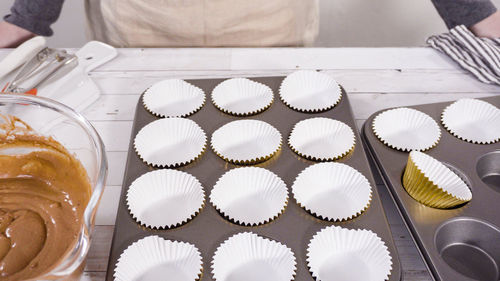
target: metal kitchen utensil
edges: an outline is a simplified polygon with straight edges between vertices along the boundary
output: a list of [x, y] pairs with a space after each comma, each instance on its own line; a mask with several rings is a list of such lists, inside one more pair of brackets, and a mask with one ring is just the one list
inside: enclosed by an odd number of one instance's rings
[[43, 83], [57, 75], [63, 75], [71, 71], [79, 63], [76, 55], [67, 53], [65, 50], [60, 50], [49, 48], [44, 48], [24, 64], [13, 79], [5, 88], [2, 92], [25, 93], [36, 94], [36, 89]]
[[[440, 121], [442, 110], [452, 102], [410, 106], [429, 115], [439, 123], [442, 133], [438, 146], [424, 152], [443, 162], [467, 183], [472, 192], [472, 200], [466, 204], [453, 209], [438, 209], [426, 206], [416, 201], [407, 193], [402, 184], [402, 177], [408, 158], [408, 153], [395, 150], [383, 144], [374, 134], [372, 128], [373, 119], [379, 112], [372, 115], [365, 123], [362, 130], [363, 140], [395, 202], [434, 280], [442, 281], [453, 280], [461, 281], [470, 280], [500, 280], [500, 271], [500, 143], [488, 144], [474, 144], [459, 139], [448, 132]], [[481, 99], [500, 108], [500, 96]]]
[[[126, 200], [127, 191], [132, 181], [146, 172], [154, 170], [139, 158], [133, 147], [133, 139], [140, 129], [150, 122], [159, 119], [147, 111], [140, 100], [137, 105], [122, 190], [120, 198], [107, 272], [106, 280], [112, 280], [116, 262], [122, 252], [133, 242], [148, 235], [158, 235], [165, 238], [193, 243], [202, 253], [204, 270], [201, 281], [214, 280], [210, 266], [213, 254], [220, 243], [235, 233], [249, 231], [280, 241], [292, 249], [297, 259], [296, 281], [314, 280], [307, 267], [306, 258], [306, 251], [309, 241], [316, 232], [327, 226], [336, 225], [352, 229], [364, 228], [374, 231], [385, 242], [391, 255], [393, 264], [389, 281], [401, 280], [401, 270], [397, 252], [381, 202], [359, 136], [346, 92], [342, 91], [343, 95], [341, 101], [333, 109], [320, 113], [304, 113], [291, 110], [279, 99], [278, 90], [283, 77], [250, 78], [271, 87], [274, 93], [274, 102], [268, 109], [259, 114], [247, 117], [236, 117], [220, 112], [210, 101], [209, 96], [216, 85], [225, 79], [188, 80], [188, 82], [203, 89], [207, 96], [207, 102], [199, 111], [188, 118], [198, 123], [209, 137], [219, 127], [233, 120], [250, 119], [262, 120], [271, 124], [281, 132], [283, 140], [282, 148], [273, 158], [258, 165], [272, 171], [283, 179], [287, 185], [289, 193], [288, 204], [283, 214], [271, 222], [257, 227], [249, 227], [233, 224], [220, 215], [208, 200], [200, 213], [189, 222], [179, 227], [167, 230], [154, 230], [142, 227], [134, 220], [127, 209]], [[295, 123], [304, 119], [320, 116], [334, 118], [347, 124], [356, 132], [356, 146], [353, 152], [338, 161], [350, 165], [367, 177], [371, 184], [373, 193], [369, 208], [357, 218], [343, 222], [330, 222], [317, 219], [303, 209], [297, 204], [290, 191], [295, 177], [306, 167], [316, 162], [307, 160], [294, 153], [287, 144], [287, 139]], [[213, 152], [209, 147], [197, 161], [178, 169], [190, 173], [199, 179], [203, 186], [207, 197], [219, 177], [228, 170], [239, 166], [227, 163]]]
[[[40, 81], [36, 89], [28, 93], [49, 98], [58, 101], [72, 108], [77, 111], [82, 111], [99, 98], [100, 94], [100, 90], [93, 80], [89, 77], [89, 72], [117, 56], [117, 50], [113, 47], [104, 43], [96, 41], [90, 41], [75, 52], [75, 61], [69, 61], [67, 65], [56, 69], [61, 62], [52, 65], [44, 70], [45, 76], [44, 81]], [[23, 75], [34, 70], [34, 68], [41, 65], [40, 57], [34, 58], [41, 50], [45, 48], [45, 39], [42, 37], [36, 37], [27, 41], [7, 55], [0, 63], [0, 81], [4, 87], [0, 89], [0, 93], [6, 93], [9, 83], [17, 73], [10, 73], [19, 66], [23, 65]], [[30, 85], [25, 85], [28, 81], [23, 82], [22, 85], [17, 85], [20, 89], [16, 89], [16, 84], [21, 84], [22, 80], [9, 87], [9, 91], [21, 92], [26, 88], [32, 87], [33, 83]], [[39, 79], [44, 77], [34, 75], [29, 81], [34, 82], [33, 79]], [[45, 49], [40, 55], [47, 54], [48, 50]], [[24, 66], [28, 60], [30, 60], [30, 66]], [[50, 74], [51, 70], [56, 70], [53, 74]], [[59, 58], [63, 55], [59, 52]], [[71, 55], [63, 54], [69, 57], [73, 55]], [[48, 64], [47, 60], [44, 64]]]

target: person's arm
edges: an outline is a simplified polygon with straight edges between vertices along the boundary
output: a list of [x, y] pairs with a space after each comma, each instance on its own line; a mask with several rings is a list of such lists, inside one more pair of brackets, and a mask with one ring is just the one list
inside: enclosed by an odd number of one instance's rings
[[21, 44], [25, 41], [35, 36], [35, 34], [25, 29], [19, 27], [15, 25], [9, 23], [5, 21], [0, 22], [0, 48], [7, 48], [16, 47]]
[[432, 2], [447, 26], [450, 29], [458, 25], [464, 25], [470, 29], [476, 36], [493, 37], [500, 37], [500, 14], [493, 3], [489, 0], [432, 0]]
[[6, 15], [4, 18], [5, 22], [0, 22], [0, 47], [15, 47], [35, 35], [50, 36], [54, 33], [50, 27], [58, 18], [61, 11], [64, 0], [16, 0], [11, 9], [11, 14]]
[[495, 38], [500, 38], [500, 11], [496, 11], [496, 12], [472, 26], [471, 25], [470, 29], [475, 35], [480, 37]]

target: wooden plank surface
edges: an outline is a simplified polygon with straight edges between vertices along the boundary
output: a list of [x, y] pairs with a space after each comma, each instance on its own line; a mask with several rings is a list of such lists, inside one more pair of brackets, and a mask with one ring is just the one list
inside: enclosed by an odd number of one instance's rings
[[120, 60], [116, 60], [98, 69], [104, 71], [129, 70], [133, 67], [138, 70], [148, 71], [169, 69], [180, 70], [191, 70], [208, 69], [212, 70], [267, 69], [295, 69], [299, 68], [312, 69], [453, 69], [454, 65], [444, 56], [428, 48], [297, 48], [251, 48], [199, 49], [195, 52], [190, 49], [178, 48], [180, 49], [130, 49], [122, 51]]
[[[472, 78], [470, 74], [458, 69], [452, 70], [394, 70], [380, 69], [378, 70], [326, 70], [327, 73], [332, 75], [337, 81], [343, 85], [348, 93], [456, 93], [479, 92], [498, 92], [498, 86], [484, 84]], [[281, 75], [285, 75], [295, 70], [251, 70], [228, 70], [158, 71], [139, 71], [135, 70], [111, 72], [93, 72], [91, 76], [105, 94], [118, 94], [123, 95], [140, 93], [153, 83], [162, 79], [170, 78], [194, 79], [228, 77], [247, 77]]]
[[[97, 71], [121, 71], [138, 70], [147, 71], [168, 69], [173, 70], [243, 70], [247, 69], [264, 70], [277, 70], [302, 68], [307, 69], [420, 69], [433, 70], [456, 69], [456, 65], [444, 55], [429, 48], [199, 48], [195, 49], [187, 48], [153, 48], [149, 49], [139, 48], [119, 49], [119, 58], [112, 61], [98, 68]], [[8, 54], [13, 49], [0, 49], [0, 59]], [[66, 49], [74, 53], [77, 49]]]
[[[120, 193], [135, 107], [142, 92], [153, 83], [162, 79], [175, 77], [183, 79], [225, 77], [248, 77], [285, 75], [297, 69], [318, 69], [332, 75], [348, 92], [359, 129], [365, 119], [375, 112], [385, 108], [454, 100], [466, 97], [482, 97], [500, 94], [500, 87], [480, 83], [445, 56], [429, 48], [341, 48], [337, 49], [323, 48], [301, 49], [293, 48], [257, 49], [190, 49], [181, 48], [177, 49], [120, 49], [118, 58], [97, 69], [90, 74], [101, 90], [102, 95], [97, 102], [83, 112], [99, 132], [106, 146], [109, 163], [109, 176], [97, 215], [93, 241], [88, 257], [84, 280], [104, 280], [116, 212]], [[431, 280], [409, 235], [383, 185], [378, 185], [403, 268], [404, 280]], [[0, 50], [0, 59], [12, 50]]]
[[[184, 48], [169, 49], [165, 48], [148, 48], [119, 49], [120, 59], [114, 60], [98, 68], [98, 71], [128, 71], [133, 69], [142, 71], [163, 70], [167, 69], [174, 70], [236, 70], [253, 69], [260, 70], [307, 69], [426, 69], [430, 70], [455, 69], [456, 65], [443, 55], [429, 48], [200, 48], [196, 49]], [[2, 49], [0, 53], [0, 58], [6, 55], [11, 49]], [[67, 49], [72, 53], [76, 49]]]

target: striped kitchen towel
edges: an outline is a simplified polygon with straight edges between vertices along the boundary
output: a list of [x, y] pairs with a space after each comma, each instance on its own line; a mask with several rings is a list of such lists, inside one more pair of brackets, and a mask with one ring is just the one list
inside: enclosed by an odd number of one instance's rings
[[454, 27], [449, 33], [431, 36], [427, 39], [427, 43], [432, 47], [444, 53], [454, 60], [462, 67], [470, 72], [482, 82], [489, 84], [495, 84], [500, 85], [500, 38], [493, 39], [477, 37], [463, 25]]

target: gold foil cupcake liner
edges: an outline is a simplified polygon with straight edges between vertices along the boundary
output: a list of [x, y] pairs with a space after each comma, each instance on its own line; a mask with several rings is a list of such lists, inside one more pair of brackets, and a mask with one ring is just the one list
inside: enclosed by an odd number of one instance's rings
[[[470, 197], [466, 196], [462, 196], [465, 198], [459, 198], [459, 196], [452, 194], [456, 192], [444, 190], [447, 188], [440, 186], [431, 180], [413, 159], [417, 153], [424, 154], [413, 150], [409, 155], [407, 164], [403, 176], [403, 186], [410, 196], [419, 202], [427, 206], [437, 208], [451, 208], [465, 203], [471, 200], [472, 196], [466, 184], [452, 171], [447, 168], [442, 164], [443, 169], [440, 169], [440, 173], [439, 177], [443, 178], [445, 177], [454, 182], [452, 184], [468, 191], [464, 194], [470, 193]], [[432, 158], [435, 161], [440, 162]], [[437, 166], [435, 163], [433, 166]]]
[[312, 113], [326, 111], [334, 107], [340, 102], [342, 95], [342, 91], [339, 84], [331, 77], [326, 74], [311, 70], [299, 70], [288, 75], [282, 82], [280, 86], [279, 93], [281, 99], [287, 106], [296, 111]]
[[198, 111], [204, 106], [206, 99], [205, 94], [203, 90], [183, 80], [177, 79], [166, 79], [158, 82], [154, 84], [145, 91], [142, 97], [142, 101], [145, 108], [154, 115], [160, 117], [185, 117], [193, 114]]
[[500, 109], [489, 103], [481, 100], [473, 99], [460, 99], [451, 104], [444, 109], [441, 115], [441, 122], [448, 132], [449, 132], [454, 136], [464, 141], [479, 144], [489, 144], [497, 142], [500, 140]]
[[248, 116], [260, 113], [268, 109], [274, 101], [274, 97], [272, 89], [266, 85], [246, 78], [231, 78], [219, 83], [214, 89], [211, 96], [213, 105], [224, 113], [237, 116]]

